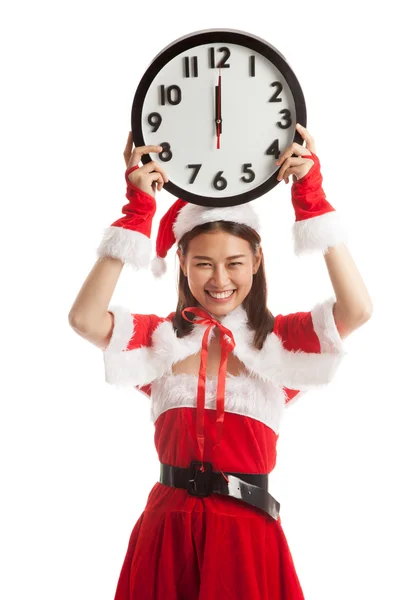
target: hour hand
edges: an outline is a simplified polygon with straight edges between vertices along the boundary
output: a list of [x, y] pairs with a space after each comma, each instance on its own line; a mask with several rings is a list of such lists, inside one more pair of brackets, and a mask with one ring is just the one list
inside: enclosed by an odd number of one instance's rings
[[217, 136], [222, 133], [222, 125], [221, 104], [221, 87], [219, 86], [215, 86], [215, 114], [216, 134]]

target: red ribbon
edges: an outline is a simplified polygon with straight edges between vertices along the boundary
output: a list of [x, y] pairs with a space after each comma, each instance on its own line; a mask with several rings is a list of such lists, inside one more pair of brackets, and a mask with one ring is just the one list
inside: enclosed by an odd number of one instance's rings
[[[221, 347], [221, 354], [217, 384], [216, 407], [216, 418], [217, 440], [216, 444], [218, 456], [216, 463], [220, 465], [220, 441], [222, 436], [222, 432], [224, 417], [224, 403], [226, 374], [228, 355], [235, 347], [235, 343], [232, 332], [221, 324], [218, 320], [212, 317], [205, 311], [197, 307], [187, 307], [182, 311], [182, 315], [187, 321], [198, 324], [203, 324], [207, 326], [202, 339], [201, 361], [199, 372], [197, 394], [197, 410], [196, 417], [197, 439], [200, 452], [200, 460], [202, 464], [201, 471], [204, 471], [203, 459], [204, 455], [204, 418], [205, 402], [206, 380], [206, 371], [208, 352], [208, 339], [211, 329], [215, 326], [219, 328], [220, 332], [219, 342]], [[193, 321], [186, 316], [185, 312], [191, 312], [201, 318]], [[226, 480], [229, 481], [226, 475], [219, 469]]]

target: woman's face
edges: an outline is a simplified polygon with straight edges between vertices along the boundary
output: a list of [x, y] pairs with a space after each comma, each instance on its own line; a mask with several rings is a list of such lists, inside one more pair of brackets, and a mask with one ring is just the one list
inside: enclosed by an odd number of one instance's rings
[[[189, 287], [194, 297], [206, 311], [217, 317], [221, 317], [232, 311], [241, 304], [248, 294], [252, 286], [253, 278], [259, 267], [262, 254], [260, 246], [255, 257], [249, 243], [241, 238], [220, 230], [211, 232], [199, 234], [190, 241], [187, 255], [183, 258], [179, 249], [177, 251], [181, 267], [188, 280]], [[221, 298], [214, 298], [210, 295], [218, 292], [228, 292]]]

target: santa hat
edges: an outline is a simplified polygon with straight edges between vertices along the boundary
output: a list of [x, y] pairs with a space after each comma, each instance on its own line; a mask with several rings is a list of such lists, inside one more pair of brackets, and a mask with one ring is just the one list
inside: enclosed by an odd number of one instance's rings
[[165, 260], [168, 250], [172, 247], [175, 242], [179, 242], [183, 235], [197, 226], [205, 223], [217, 221], [228, 221], [247, 225], [259, 233], [260, 231], [260, 222], [258, 216], [253, 208], [248, 203], [235, 206], [221, 207], [206, 207], [197, 205], [178, 199], [161, 219], [156, 240], [156, 255], [151, 262], [151, 268], [152, 272], [155, 277], [160, 277], [166, 272], [167, 264]]

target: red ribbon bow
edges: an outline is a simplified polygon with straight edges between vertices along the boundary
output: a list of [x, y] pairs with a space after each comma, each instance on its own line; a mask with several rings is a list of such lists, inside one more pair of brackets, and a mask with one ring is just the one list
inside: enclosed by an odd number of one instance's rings
[[[197, 394], [197, 411], [196, 415], [197, 435], [197, 439], [200, 452], [200, 461], [203, 463], [204, 449], [204, 420], [206, 381], [206, 369], [208, 353], [208, 339], [211, 329], [215, 326], [219, 328], [220, 332], [219, 342], [221, 347], [221, 354], [217, 384], [216, 407], [217, 414], [216, 419], [217, 437], [217, 441], [215, 445], [218, 449], [218, 455], [217, 464], [219, 464], [220, 443], [224, 418], [224, 403], [226, 374], [228, 355], [235, 347], [235, 343], [232, 332], [209, 314], [205, 311], [197, 307], [187, 307], [182, 311], [182, 315], [187, 321], [198, 324], [203, 324], [207, 326], [202, 339], [201, 361], [199, 372]], [[196, 320], [192, 320], [186, 316], [185, 312], [190, 312], [202, 318]], [[227, 482], [229, 480], [220, 468], [222, 474]], [[200, 471], [204, 471], [204, 464]]]

